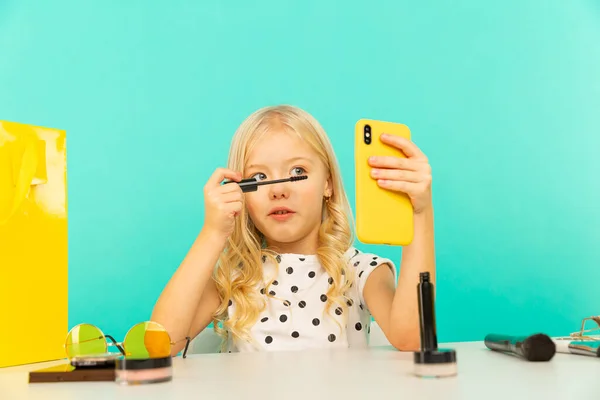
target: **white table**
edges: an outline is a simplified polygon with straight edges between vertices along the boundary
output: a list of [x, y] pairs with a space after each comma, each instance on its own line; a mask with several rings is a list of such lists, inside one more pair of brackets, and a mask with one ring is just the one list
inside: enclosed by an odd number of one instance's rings
[[139, 399], [147, 400], [158, 399], [208, 400], [225, 399], [335, 400], [340, 399], [469, 399], [556, 399], [585, 400], [600, 399], [600, 392], [597, 388], [600, 377], [600, 359], [590, 357], [557, 353], [551, 362], [541, 363], [527, 362], [515, 357], [490, 351], [480, 341], [440, 345], [457, 349], [458, 374], [455, 378], [421, 379], [410, 374], [413, 368], [412, 353], [399, 352], [389, 347], [373, 347], [367, 350], [351, 350], [190, 355], [186, 360], [179, 357], [174, 360], [174, 378], [172, 382], [130, 387], [110, 382], [28, 383], [28, 371], [58, 364], [54, 362], [0, 369], [0, 400], [38, 399], [51, 400]]

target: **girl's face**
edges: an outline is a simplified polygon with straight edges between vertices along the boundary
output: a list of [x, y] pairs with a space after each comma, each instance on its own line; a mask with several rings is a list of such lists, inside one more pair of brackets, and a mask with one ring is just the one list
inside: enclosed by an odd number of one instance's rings
[[315, 151], [297, 135], [283, 130], [272, 130], [261, 137], [248, 155], [248, 161], [245, 167], [244, 178], [254, 177], [258, 180], [270, 180], [287, 178], [291, 176], [308, 175], [307, 179], [295, 182], [289, 182], [260, 186], [256, 192], [245, 193], [245, 203], [251, 219], [260, 232], [265, 236], [268, 246], [281, 253], [315, 254], [318, 243], [318, 231], [321, 223], [323, 198], [331, 195], [329, 173]]

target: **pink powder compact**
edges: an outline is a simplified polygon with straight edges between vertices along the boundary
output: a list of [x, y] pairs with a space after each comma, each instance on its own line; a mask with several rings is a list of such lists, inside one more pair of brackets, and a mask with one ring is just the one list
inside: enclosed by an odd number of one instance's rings
[[172, 380], [172, 357], [168, 356], [163, 358], [132, 358], [122, 357], [116, 360], [115, 366], [116, 378], [117, 383], [125, 385], [138, 385], [143, 384], [164, 382]]

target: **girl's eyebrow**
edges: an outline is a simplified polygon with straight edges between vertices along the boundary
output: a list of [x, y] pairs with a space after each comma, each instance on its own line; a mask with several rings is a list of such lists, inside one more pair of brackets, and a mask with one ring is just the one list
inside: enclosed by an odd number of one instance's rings
[[[299, 156], [301, 157], [293, 157], [284, 161], [285, 163], [289, 163], [301, 161], [310, 164], [314, 163], [309, 158]], [[266, 165], [262, 164], [260, 164], [254, 163], [256, 164], [251, 164], [246, 167], [248, 169], [267, 169]]]

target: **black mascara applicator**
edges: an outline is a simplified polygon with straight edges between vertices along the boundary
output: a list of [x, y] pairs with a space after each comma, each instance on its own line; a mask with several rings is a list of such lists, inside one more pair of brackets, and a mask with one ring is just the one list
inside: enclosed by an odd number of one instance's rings
[[456, 352], [452, 349], [438, 349], [435, 314], [434, 295], [434, 285], [430, 280], [430, 276], [429, 272], [422, 272], [420, 275], [420, 281], [417, 287], [420, 335], [421, 347], [419, 351], [414, 352], [414, 374], [420, 377], [436, 378], [440, 377], [453, 376], [457, 374]]
[[268, 185], [278, 183], [290, 182], [294, 182], [304, 180], [309, 177], [306, 175], [302, 175], [298, 176], [294, 176], [289, 178], [281, 179], [266, 181], [258, 181], [254, 178], [250, 178], [239, 181], [241, 182], [231, 181], [227, 181], [223, 184], [236, 183], [241, 187], [243, 193], [249, 192], [253, 192], [258, 190], [258, 186]]

